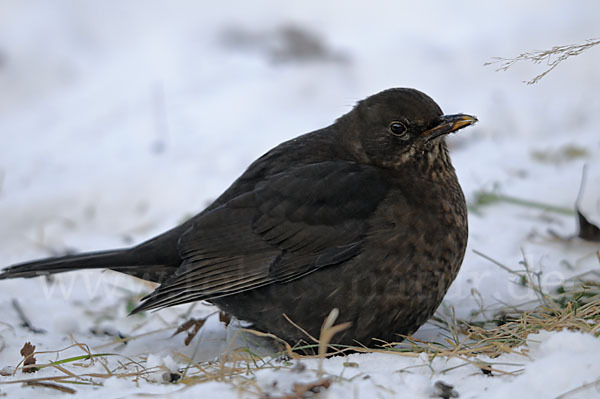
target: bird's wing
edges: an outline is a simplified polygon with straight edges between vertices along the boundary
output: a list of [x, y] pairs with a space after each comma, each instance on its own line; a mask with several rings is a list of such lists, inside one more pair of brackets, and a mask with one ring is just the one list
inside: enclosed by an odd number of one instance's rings
[[287, 282], [323, 267], [340, 263], [354, 256], [359, 252], [367, 231], [369, 218], [388, 191], [381, 169], [367, 165], [340, 161], [329, 161], [292, 168], [261, 180], [251, 189], [198, 218], [181, 237], [178, 244], [181, 257], [184, 261], [181, 267], [153, 293], [149, 295], [136, 311], [165, 307], [198, 300], [208, 300], [245, 291], [276, 282]]

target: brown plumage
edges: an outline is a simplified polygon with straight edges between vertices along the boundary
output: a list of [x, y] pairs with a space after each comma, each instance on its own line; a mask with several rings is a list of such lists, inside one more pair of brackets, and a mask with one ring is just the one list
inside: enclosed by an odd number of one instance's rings
[[467, 243], [467, 220], [465, 200], [449, 158], [444, 135], [476, 122], [476, 117], [460, 114], [444, 116], [434, 100], [417, 90], [401, 88], [383, 91], [360, 102], [331, 126], [296, 138], [281, 144], [258, 159], [207, 209], [183, 224], [133, 248], [51, 258], [9, 267], [0, 274], [0, 278], [29, 277], [86, 268], [108, 268], [162, 284], [132, 312], [159, 308], [205, 299], [238, 318], [252, 322], [256, 328], [273, 333], [293, 343], [307, 337], [285, 319], [283, 313], [314, 336], [318, 336], [322, 322], [333, 308], [339, 309], [338, 322], [351, 322], [352, 326], [333, 337], [337, 343], [375, 345], [374, 338], [390, 341], [398, 340], [397, 334], [410, 334], [431, 317], [459, 270]]

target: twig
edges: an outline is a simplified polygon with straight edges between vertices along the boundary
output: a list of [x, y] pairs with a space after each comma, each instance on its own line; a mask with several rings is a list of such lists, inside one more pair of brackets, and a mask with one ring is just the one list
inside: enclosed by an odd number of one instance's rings
[[64, 393], [72, 394], [76, 394], [76, 390], [69, 387], [66, 387], [62, 385], [47, 382], [35, 381], [29, 381], [24, 383], [24, 385], [29, 386], [34, 386], [54, 389]]
[[17, 299], [13, 297], [12, 304], [12, 305], [21, 320], [21, 326], [26, 328], [28, 329], [35, 334], [43, 334], [47, 332], [46, 330], [39, 328], [34, 327], [26, 316], [19, 303]]
[[511, 269], [500, 262], [477, 250], [473, 249], [472, 252], [481, 257], [487, 260], [506, 271], [519, 277], [523, 277], [521, 276], [523, 275], [518, 272]]
[[586, 43], [555, 46], [548, 50], [536, 50], [529, 52], [525, 52], [514, 58], [493, 57], [492, 61], [484, 63], [485, 67], [494, 64], [500, 64], [496, 71], [506, 71], [515, 64], [520, 61], [529, 61], [535, 64], [546, 62], [548, 68], [543, 72], [528, 81], [523, 81], [529, 85], [532, 85], [538, 82], [544, 77], [558, 66], [562, 62], [571, 57], [579, 55], [586, 50], [600, 44], [600, 38], [595, 38], [584, 41]]

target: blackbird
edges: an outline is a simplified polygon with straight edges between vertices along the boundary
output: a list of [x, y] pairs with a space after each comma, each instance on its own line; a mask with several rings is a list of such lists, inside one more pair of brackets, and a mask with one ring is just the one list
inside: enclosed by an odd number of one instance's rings
[[202, 212], [179, 226], [132, 248], [85, 253], [44, 259], [7, 267], [0, 275], [0, 279], [37, 276], [82, 269], [107, 268], [161, 284], [132, 313], [203, 300], [210, 302], [229, 314], [252, 323], [256, 329], [272, 333], [291, 343], [308, 338], [299, 328], [318, 338], [323, 321], [334, 307], [339, 310], [337, 322], [350, 322], [351, 326], [333, 337], [332, 343], [375, 346], [381, 341], [399, 341], [399, 335], [410, 334], [431, 317], [457, 274], [464, 256], [468, 233], [465, 199], [448, 154], [444, 136], [478, 121], [476, 117], [464, 114], [444, 115], [438, 105], [427, 95], [415, 89], [393, 88], [368, 97], [329, 126], [282, 143], [255, 161], [227, 190]]

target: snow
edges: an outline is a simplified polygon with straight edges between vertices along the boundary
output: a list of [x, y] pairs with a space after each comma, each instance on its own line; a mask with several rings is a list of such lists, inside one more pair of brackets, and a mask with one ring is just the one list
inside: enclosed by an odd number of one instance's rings
[[[328, 125], [360, 99], [389, 87], [415, 87], [431, 95], [447, 113], [464, 112], [477, 115], [481, 123], [449, 138], [453, 160], [467, 199], [473, 201], [476, 191], [497, 189], [504, 194], [571, 209], [577, 197], [584, 162], [589, 167], [581, 207], [590, 220], [600, 221], [600, 137], [595, 116], [600, 107], [597, 47], [564, 62], [534, 87], [522, 83], [544, 70], [545, 65], [517, 64], [506, 73], [482, 65], [495, 56], [511, 57], [532, 49], [543, 49], [596, 37], [600, 4], [594, 1], [414, 2], [373, 1], [365, 4], [327, 0], [288, 3], [273, 1], [231, 2], [226, 6], [184, 0], [168, 3], [156, 1], [3, 1], [0, 16], [0, 260], [1, 266], [70, 250], [95, 250], [131, 245], [161, 232], [202, 209], [231, 183], [252, 160], [283, 140]], [[98, 379], [104, 386], [72, 385], [78, 397], [139, 395], [245, 397], [264, 391], [280, 397], [292, 391], [293, 384], [318, 381], [318, 360], [291, 361], [290, 367], [273, 358], [273, 367], [258, 370], [250, 382], [239, 378], [188, 385], [163, 383], [163, 373], [185, 367], [184, 357], [211, 361], [241, 341], [234, 327], [225, 328], [213, 314], [189, 347], [173, 328], [190, 316], [201, 318], [215, 311], [204, 304], [169, 309], [143, 317], [127, 317], [126, 301], [151, 290], [149, 286], [109, 272], [79, 272], [61, 275], [48, 284], [44, 279], [0, 281], [0, 369], [18, 365], [22, 343], [29, 340], [41, 351], [54, 351], [80, 342], [96, 353], [112, 353], [106, 359], [112, 370], [132, 359], [156, 370], [147, 380], [128, 378]], [[390, 354], [354, 354], [323, 361], [325, 376], [338, 376], [323, 397], [431, 398], [437, 380], [454, 386], [461, 398], [551, 397], [588, 384], [567, 398], [592, 398], [600, 394], [599, 339], [581, 332], [542, 332], [528, 337], [525, 354], [507, 354], [492, 360], [504, 371], [524, 370], [521, 374], [485, 376], [476, 366], [454, 358], [407, 357]], [[489, 316], [506, 304], [519, 304], [536, 299], [534, 292], [516, 284], [517, 278], [476, 254], [474, 249], [517, 271], [524, 255], [533, 271], [542, 271], [541, 284], [550, 290], [568, 277], [598, 268], [598, 245], [576, 240], [561, 243], [548, 235], [549, 228], [567, 236], [576, 230], [575, 218], [500, 202], [470, 214], [469, 246], [465, 261], [439, 312], [446, 315], [452, 306], [460, 319], [483, 307]], [[284, 52], [290, 44], [285, 28], [301, 29], [318, 38], [321, 49], [297, 59]], [[52, 389], [0, 383], [0, 394], [10, 397], [65, 396]], [[539, 160], [532, 153], [557, 154], [569, 144], [587, 152], [573, 159]], [[24, 327], [10, 302], [15, 297], [34, 326], [48, 331], [35, 335]], [[85, 354], [79, 346], [62, 352], [37, 355], [39, 363]], [[49, 368], [33, 373], [0, 378], [0, 382], [62, 374]], [[106, 373], [100, 359], [86, 367], [71, 367], [77, 373]], [[113, 343], [114, 338], [92, 330], [138, 336], [125, 345]], [[437, 338], [440, 329], [428, 323], [416, 335]], [[240, 32], [254, 41], [231, 42]], [[250, 347], [266, 350], [260, 341]]]

